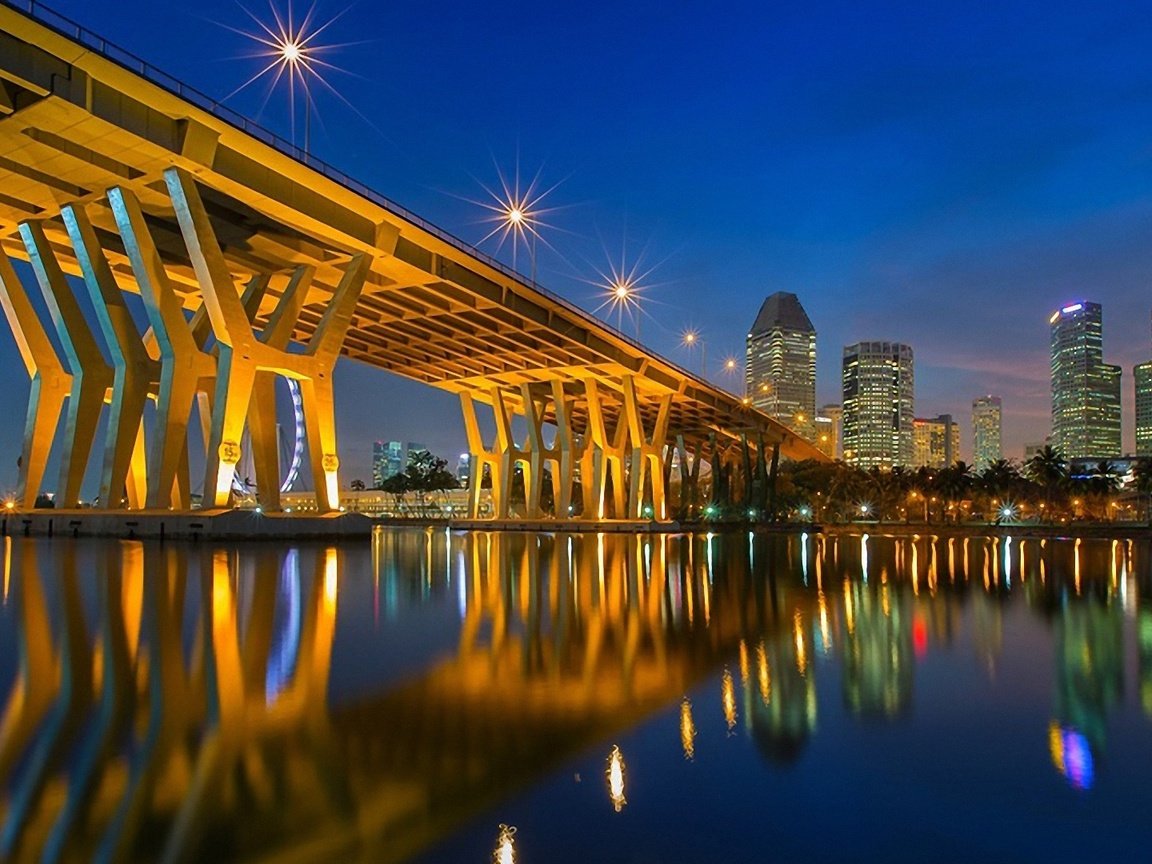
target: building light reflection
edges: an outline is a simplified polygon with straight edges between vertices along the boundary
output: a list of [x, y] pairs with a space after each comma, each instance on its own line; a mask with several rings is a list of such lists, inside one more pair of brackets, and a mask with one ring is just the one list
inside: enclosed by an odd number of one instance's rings
[[614, 745], [609, 755], [606, 774], [610, 799], [614, 807], [615, 811], [619, 813], [627, 802], [625, 796], [625, 763], [619, 747]]
[[766, 651], [765, 644], [761, 641], [757, 648], [757, 659], [759, 691], [763, 702], [767, 705], [771, 699], [771, 680]]
[[722, 707], [729, 732], [733, 732], [738, 720], [735, 690], [733, 678], [729, 670], [726, 667], [723, 671], [721, 683]]
[[697, 733], [692, 714], [691, 702], [686, 696], [682, 701], [680, 707], [680, 737], [685, 759], [693, 760], [695, 755], [694, 742]]
[[493, 864], [515, 864], [516, 858], [514, 843], [515, 826], [499, 825], [500, 832], [496, 847], [493, 854]]

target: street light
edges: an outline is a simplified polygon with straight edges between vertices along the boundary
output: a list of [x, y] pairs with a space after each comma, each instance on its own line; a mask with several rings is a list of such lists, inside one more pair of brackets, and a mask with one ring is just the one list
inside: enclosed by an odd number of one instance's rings
[[707, 364], [706, 344], [698, 330], [690, 328], [682, 332], [681, 345], [691, 351], [699, 346], [701, 352], [700, 375], [702, 378], [706, 378]]
[[241, 8], [260, 29], [260, 33], [247, 32], [227, 25], [223, 26], [264, 46], [255, 56], [269, 59], [268, 64], [224, 98], [224, 102], [267, 75], [272, 75], [272, 89], [283, 78], [287, 79], [289, 95], [293, 145], [295, 144], [296, 88], [300, 88], [304, 96], [305, 123], [303, 148], [306, 154], [310, 152], [310, 122], [313, 100], [310, 81], [325, 88], [350, 107], [356, 110], [340, 92], [323, 77], [323, 71], [344, 71], [324, 60], [320, 55], [342, 46], [317, 44], [317, 38], [341, 16], [343, 12], [323, 23], [315, 22], [311, 10], [300, 23], [294, 20], [290, 8], [287, 16], [283, 17], [273, 8], [274, 23], [269, 24], [262, 21], [247, 9]]

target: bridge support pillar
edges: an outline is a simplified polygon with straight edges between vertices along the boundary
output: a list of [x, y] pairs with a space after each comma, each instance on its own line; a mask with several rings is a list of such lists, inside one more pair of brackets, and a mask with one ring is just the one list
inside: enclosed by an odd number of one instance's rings
[[116, 283], [87, 214], [82, 206], [66, 205], [62, 210], [62, 217], [74, 250], [113, 365], [113, 379], [100, 486], [100, 506], [108, 510], [121, 507], [121, 495], [126, 492], [127, 506], [133, 509], [144, 508], [147, 495], [143, 417], [150, 386], [155, 387], [159, 381], [159, 362], [149, 356], [119, 287]]
[[8, 257], [0, 249], [0, 301], [30, 378], [31, 384], [18, 477], [17, 502], [23, 509], [32, 509], [38, 496], [59, 418], [72, 387], [72, 377], [65, 369]]
[[[364, 253], [353, 254], [332, 297], [303, 354], [295, 354], [271, 344], [271, 334], [266, 330], [257, 337], [236, 287], [193, 178], [182, 169], [170, 168], [163, 175], [218, 344], [219, 360], [205, 477], [204, 506], [228, 506], [241, 439], [259, 373], [264, 370], [299, 380], [306, 421], [309, 453], [319, 512], [333, 511], [339, 506], [338, 465], [332, 372], [367, 276], [371, 259]], [[270, 452], [273, 445], [266, 440], [258, 442], [258, 452]], [[280, 298], [280, 306], [295, 302], [287, 293]]]
[[686, 446], [683, 434], [677, 434], [676, 439], [676, 450], [678, 455], [680, 488], [678, 504], [678, 515], [684, 518], [691, 518], [698, 514], [700, 506], [699, 473], [702, 459], [700, 452], [690, 453]]
[[612, 515], [616, 518], [624, 518], [626, 512], [625, 462], [629, 431], [627, 422], [623, 418], [619, 418], [614, 432], [609, 436], [598, 382], [593, 379], [585, 379], [584, 384], [588, 408], [588, 425], [585, 438], [590, 438], [583, 453], [581, 474], [584, 496], [584, 516], [589, 519], [607, 519], [607, 490], [610, 481], [612, 489]]
[[[625, 376], [623, 380], [624, 412], [628, 428], [631, 448], [630, 493], [630, 515], [634, 518], [643, 518], [647, 515], [662, 521], [667, 519], [666, 487], [664, 481], [663, 458], [672, 398], [670, 393], [661, 397], [656, 418], [651, 433], [644, 429], [633, 377]], [[652, 514], [645, 514], [645, 501], [646, 487], [650, 481], [652, 492]]]
[[72, 375], [57, 492], [57, 506], [65, 508], [77, 507], [85, 471], [92, 451], [105, 394], [112, 382], [112, 374], [39, 223], [20, 223], [19, 230], [65, 355], [67, 367]]
[[207, 336], [206, 322], [203, 314], [189, 322], [167, 274], [136, 195], [126, 189], [114, 188], [108, 191], [108, 200], [118, 227], [158, 347], [160, 371], [157, 393], [156, 422], [148, 457], [147, 508], [191, 508], [190, 484], [187, 480], [187, 434], [193, 405], [199, 400], [202, 423], [208, 407], [207, 394], [215, 384], [216, 359], [201, 349], [203, 341], [197, 339], [196, 330]]

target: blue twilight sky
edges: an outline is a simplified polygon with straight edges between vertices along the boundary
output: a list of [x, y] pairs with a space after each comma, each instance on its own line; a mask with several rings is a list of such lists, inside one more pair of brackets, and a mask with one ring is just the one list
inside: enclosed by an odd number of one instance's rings
[[[655, 349], [696, 369], [702, 359], [677, 346], [684, 327], [699, 328], [716, 381], [725, 355], [742, 356], [744, 335], [765, 295], [780, 289], [798, 293], [818, 331], [818, 400], [839, 401], [840, 349], [858, 339], [901, 339], [916, 349], [916, 414], [952, 413], [962, 420], [967, 455], [971, 399], [990, 392], [1004, 399], [1006, 455], [1014, 457], [1049, 431], [1048, 314], [1074, 298], [1103, 303], [1106, 358], [1124, 367], [1125, 444], [1132, 447], [1132, 365], [1152, 356], [1152, 5], [1137, 3], [808, 2], [804, 3], [542, 2], [462, 3], [360, 0], [317, 40], [350, 44], [321, 56], [351, 72], [328, 77], [355, 110], [321, 89], [311, 137], [314, 153], [471, 243], [488, 233], [481, 208], [467, 202], [519, 163], [524, 180], [538, 171], [556, 207], [537, 263], [541, 282], [588, 309], [601, 303], [592, 281], [626, 245], [629, 263], [642, 251], [641, 270], [655, 265], [640, 336]], [[233, 0], [181, 4], [143, 0], [57, 0], [55, 8], [212, 96], [224, 97], [261, 68], [247, 40], [217, 22], [255, 32], [256, 25]], [[464, 444], [455, 399], [347, 363], [340, 373], [342, 449], [349, 476], [368, 476], [372, 439], [419, 440], [447, 455]], [[226, 102], [288, 137], [287, 93], [278, 92], [261, 108], [267, 86], [261, 81]], [[15, 454], [21, 413], [14, 409], [0, 427], [0, 447]], [[318, 0], [316, 18], [325, 21], [347, 7], [341, 2]], [[256, 17], [272, 20], [267, 0], [247, 0]], [[0, 338], [0, 360], [15, 360], [12, 341]], [[14, 377], [4, 392], [25, 392]], [[5, 459], [0, 482], [15, 471]]]

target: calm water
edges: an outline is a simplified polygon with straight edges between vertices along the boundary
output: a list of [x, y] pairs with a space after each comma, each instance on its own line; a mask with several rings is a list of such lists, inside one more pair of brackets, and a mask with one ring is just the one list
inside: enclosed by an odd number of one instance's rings
[[4, 538], [3, 605], [0, 609], [0, 694], [6, 705], [0, 741], [0, 860], [216, 860], [491, 862], [502, 824], [512, 826], [517, 862], [1120, 861], [1146, 857], [1152, 838], [1152, 609], [1152, 559], [1146, 542], [966, 538], [522, 535], [412, 530], [384, 533], [361, 545], [220, 548]]

